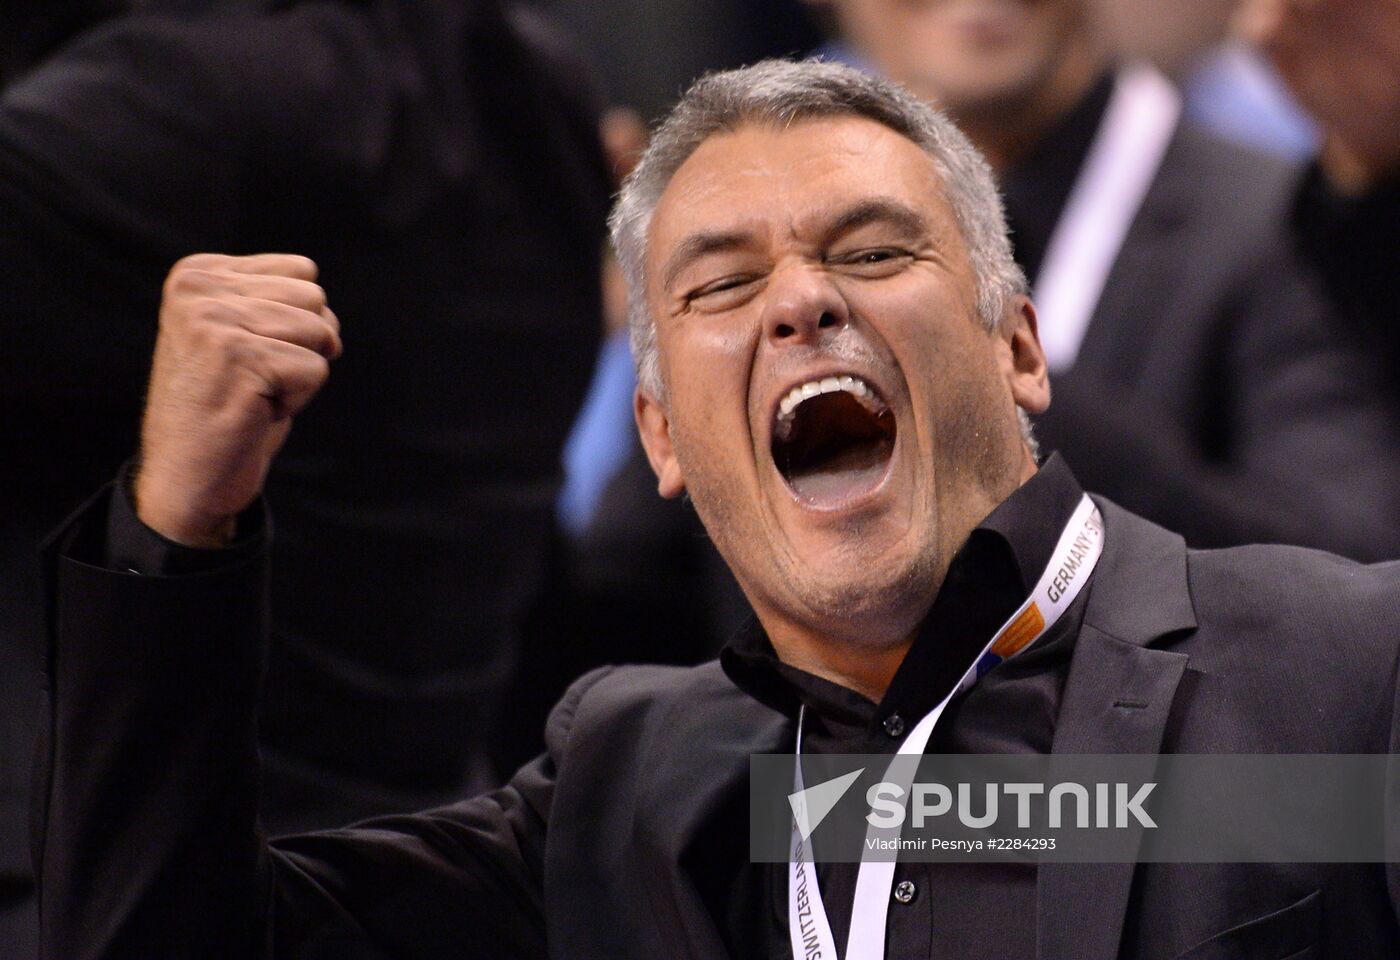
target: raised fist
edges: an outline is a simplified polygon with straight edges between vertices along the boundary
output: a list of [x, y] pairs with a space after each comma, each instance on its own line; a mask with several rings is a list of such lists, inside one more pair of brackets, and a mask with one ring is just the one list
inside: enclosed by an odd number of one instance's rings
[[341, 353], [338, 321], [329, 309], [312, 260], [295, 255], [271, 254], [241, 257], [201, 254], [182, 259], [171, 271], [164, 286], [158, 334], [142, 429], [141, 462], [133, 487], [138, 515], [146, 525], [169, 539], [189, 546], [218, 547], [233, 538], [235, 517], [259, 495], [271, 463], [289, 433], [293, 417], [309, 402], [328, 377], [330, 361]]

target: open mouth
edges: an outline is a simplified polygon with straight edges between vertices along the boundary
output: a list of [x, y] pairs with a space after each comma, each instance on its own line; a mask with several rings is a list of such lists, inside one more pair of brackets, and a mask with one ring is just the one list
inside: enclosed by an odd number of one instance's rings
[[772, 455], [775, 464], [791, 490], [801, 499], [815, 506], [834, 507], [875, 490], [884, 478], [894, 447], [896, 424], [892, 411], [866, 382], [849, 374], [809, 381], [793, 388], [780, 402], [772, 433]]

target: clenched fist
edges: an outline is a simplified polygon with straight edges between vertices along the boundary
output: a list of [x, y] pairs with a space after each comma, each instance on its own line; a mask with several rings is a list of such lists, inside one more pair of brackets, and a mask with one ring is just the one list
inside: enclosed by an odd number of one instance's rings
[[316, 281], [317, 266], [307, 258], [277, 253], [242, 257], [201, 254], [182, 259], [171, 271], [164, 286], [158, 334], [142, 430], [142, 459], [133, 487], [138, 516], [148, 526], [169, 539], [189, 546], [212, 547], [226, 545], [233, 536], [235, 517], [259, 495], [271, 463], [289, 433], [293, 416], [303, 409], [327, 379], [330, 361], [341, 353], [339, 325]]

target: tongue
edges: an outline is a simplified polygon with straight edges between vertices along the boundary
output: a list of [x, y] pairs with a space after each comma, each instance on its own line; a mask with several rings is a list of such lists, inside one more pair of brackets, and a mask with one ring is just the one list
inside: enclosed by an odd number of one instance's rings
[[868, 493], [876, 488], [882, 479], [892, 450], [892, 440], [883, 438], [851, 446], [820, 462], [792, 472], [786, 478], [791, 489], [801, 498], [816, 506], [833, 506]]

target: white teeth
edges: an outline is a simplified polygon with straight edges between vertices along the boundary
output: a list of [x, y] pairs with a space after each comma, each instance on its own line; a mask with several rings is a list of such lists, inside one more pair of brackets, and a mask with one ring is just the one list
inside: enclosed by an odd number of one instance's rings
[[806, 382], [792, 388], [780, 401], [777, 419], [777, 431], [779, 439], [785, 439], [790, 435], [796, 407], [804, 401], [818, 395], [842, 391], [852, 394], [872, 413], [878, 415], [884, 413], [886, 408], [873, 391], [862, 379], [849, 375], [839, 375]]

